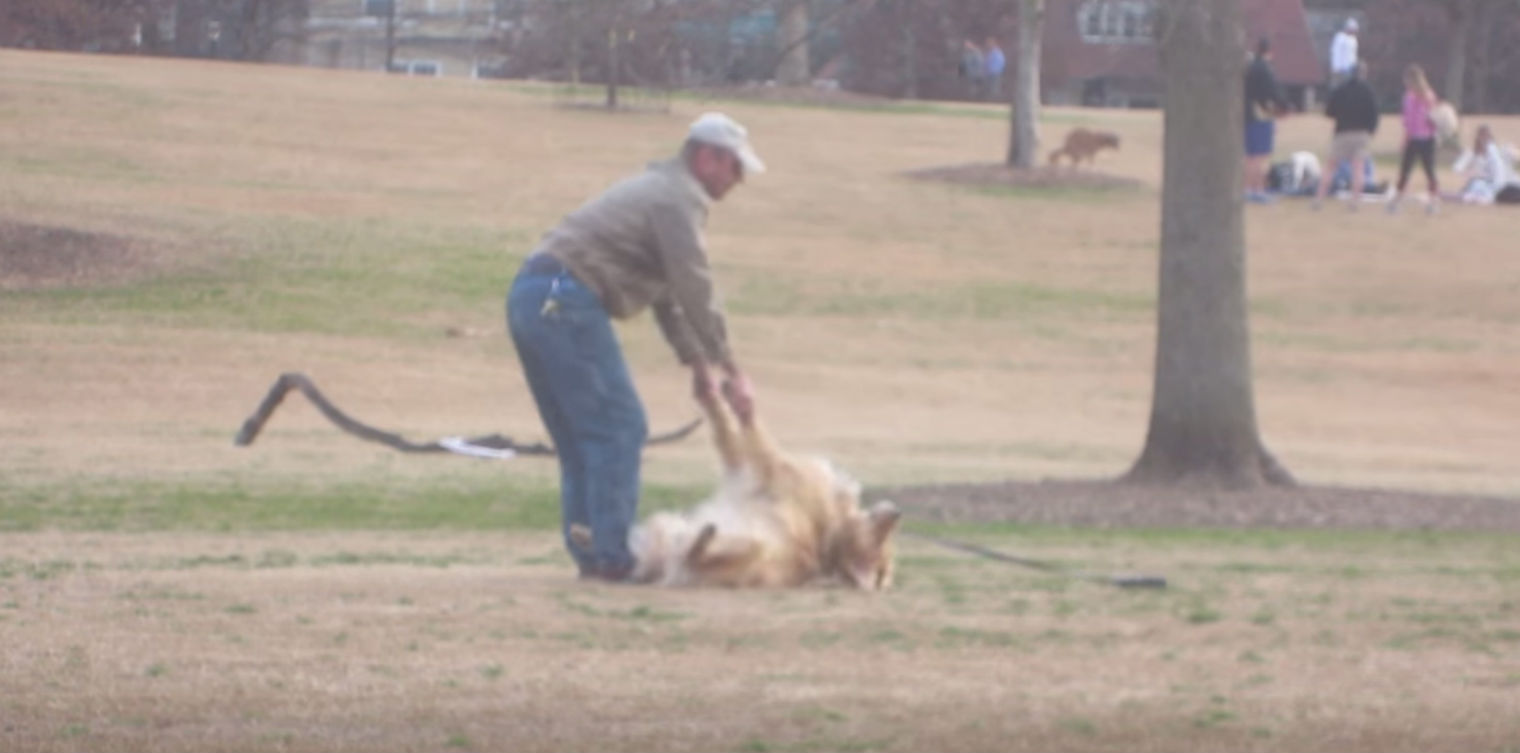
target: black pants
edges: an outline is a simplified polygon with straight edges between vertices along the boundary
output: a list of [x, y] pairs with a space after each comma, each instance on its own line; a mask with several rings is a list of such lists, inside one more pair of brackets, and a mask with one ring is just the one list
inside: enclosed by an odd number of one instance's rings
[[1414, 159], [1417, 155], [1427, 179], [1429, 191], [1433, 194], [1437, 193], [1437, 181], [1434, 169], [1435, 138], [1425, 139], [1407, 139], [1402, 155], [1397, 191], [1403, 193], [1413, 166]]

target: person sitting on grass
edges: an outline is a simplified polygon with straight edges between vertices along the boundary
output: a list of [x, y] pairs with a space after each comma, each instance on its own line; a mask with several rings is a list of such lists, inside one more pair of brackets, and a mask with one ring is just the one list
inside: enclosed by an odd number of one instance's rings
[[1512, 158], [1495, 139], [1489, 126], [1484, 124], [1477, 129], [1472, 147], [1464, 152], [1453, 165], [1453, 169], [1468, 180], [1459, 197], [1464, 203], [1484, 205], [1496, 203], [1520, 203], [1520, 178], [1512, 163]]

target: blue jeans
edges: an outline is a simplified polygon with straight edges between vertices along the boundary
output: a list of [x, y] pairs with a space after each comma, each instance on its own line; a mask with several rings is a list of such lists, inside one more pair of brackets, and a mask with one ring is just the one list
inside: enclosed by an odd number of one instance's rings
[[[620, 571], [633, 565], [626, 538], [635, 519], [639, 490], [641, 452], [647, 436], [646, 418], [608, 315], [598, 298], [569, 272], [524, 270], [513, 282], [506, 305], [508, 327], [543, 422], [556, 448], [561, 474], [562, 531], [566, 545], [582, 572]], [[592, 530], [593, 552], [580, 551], [569, 539], [570, 526], [578, 523]]]
[[1248, 157], [1255, 157], [1270, 156], [1274, 150], [1275, 122], [1270, 120], [1252, 120], [1247, 118], [1244, 124], [1244, 130], [1245, 152]]

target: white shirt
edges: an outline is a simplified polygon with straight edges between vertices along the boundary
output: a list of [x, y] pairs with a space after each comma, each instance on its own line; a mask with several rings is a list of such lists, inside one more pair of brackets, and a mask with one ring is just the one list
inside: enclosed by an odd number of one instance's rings
[[1486, 181], [1496, 190], [1506, 185], [1517, 182], [1515, 170], [1510, 166], [1508, 157], [1498, 143], [1491, 140], [1482, 154], [1475, 154], [1471, 149], [1465, 150], [1453, 166], [1454, 171], [1468, 174], [1473, 178]]
[[1330, 65], [1332, 73], [1350, 73], [1354, 68], [1357, 62], [1358, 46], [1358, 39], [1356, 35], [1343, 30], [1336, 33], [1332, 41], [1330, 52]]

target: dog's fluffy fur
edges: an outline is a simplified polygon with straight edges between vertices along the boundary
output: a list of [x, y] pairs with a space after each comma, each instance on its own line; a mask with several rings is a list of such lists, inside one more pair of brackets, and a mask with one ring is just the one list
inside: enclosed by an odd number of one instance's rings
[[[793, 587], [819, 580], [834, 580], [858, 589], [877, 590], [891, 585], [893, 566], [892, 536], [901, 515], [889, 501], [862, 509], [859, 484], [823, 459], [797, 457], [781, 451], [757, 421], [742, 425], [718, 397], [709, 395], [699, 400], [707, 415], [724, 472], [717, 494], [689, 511], [655, 513], [632, 530], [628, 542], [637, 562], [630, 581], [671, 586]], [[572, 527], [572, 540], [589, 543], [589, 531]]]
[[1091, 130], [1079, 127], [1073, 129], [1067, 134], [1063, 146], [1050, 152], [1048, 159], [1050, 166], [1057, 166], [1063, 156], [1069, 157], [1073, 166], [1077, 166], [1085, 159], [1089, 164], [1093, 163], [1097, 152], [1105, 148], [1118, 149], [1120, 144], [1119, 137], [1112, 132]]

